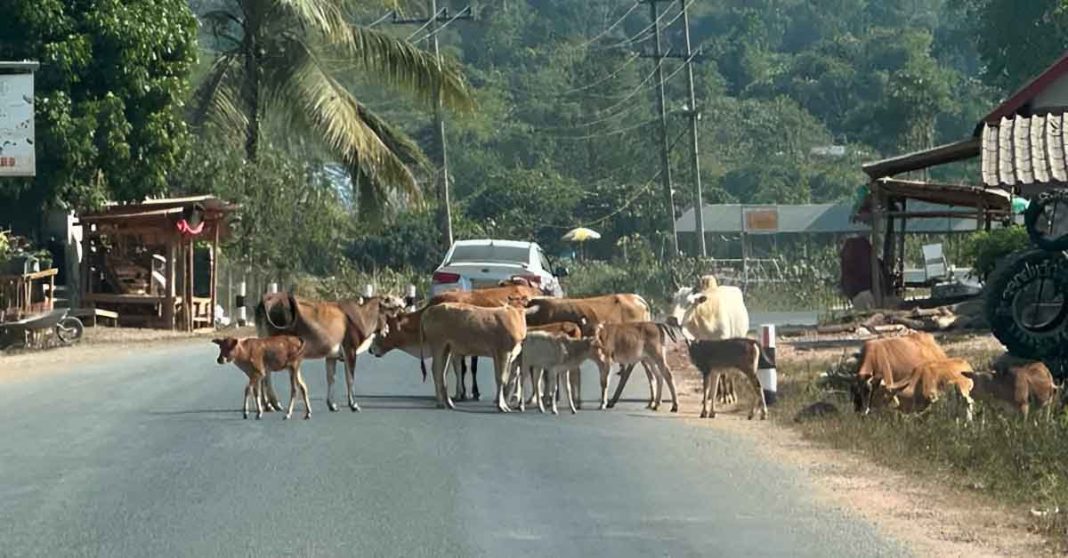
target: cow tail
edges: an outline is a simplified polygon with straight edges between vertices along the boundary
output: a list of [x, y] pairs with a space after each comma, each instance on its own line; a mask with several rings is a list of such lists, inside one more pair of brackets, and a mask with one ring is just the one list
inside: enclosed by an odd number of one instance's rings
[[307, 342], [302, 337], [298, 337], [300, 344], [295, 354], [295, 358], [303, 358], [305, 351]]
[[675, 344], [678, 340], [675, 330], [675, 328], [667, 324], [657, 322], [656, 326], [660, 330], [663, 340], [663, 335], [670, 339]]
[[646, 314], [646, 319], [650, 319], [652, 315], [651, 310], [651, 305], [640, 295], [636, 294], [634, 295], [643, 306], [645, 310]]
[[425, 384], [427, 377], [427, 372], [425, 364], [425, 358], [423, 350], [425, 345], [424, 338], [425, 338], [424, 329], [424, 325], [425, 313], [419, 321], [419, 336], [420, 358], [420, 365], [422, 376], [422, 380]]

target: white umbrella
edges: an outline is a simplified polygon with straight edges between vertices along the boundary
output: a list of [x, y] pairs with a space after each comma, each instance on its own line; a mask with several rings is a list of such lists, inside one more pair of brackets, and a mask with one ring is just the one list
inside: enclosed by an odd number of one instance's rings
[[567, 232], [562, 238], [562, 240], [572, 242], [584, 242], [590, 240], [600, 239], [601, 235], [597, 232], [591, 229], [583, 227], [577, 227]]

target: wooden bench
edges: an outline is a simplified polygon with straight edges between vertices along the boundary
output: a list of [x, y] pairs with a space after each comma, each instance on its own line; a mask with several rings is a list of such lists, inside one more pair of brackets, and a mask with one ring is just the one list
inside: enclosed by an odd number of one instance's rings
[[111, 327], [117, 327], [119, 314], [113, 311], [93, 308], [80, 308], [71, 310], [69, 314], [80, 319], [85, 326], [95, 326], [102, 320], [110, 320]]

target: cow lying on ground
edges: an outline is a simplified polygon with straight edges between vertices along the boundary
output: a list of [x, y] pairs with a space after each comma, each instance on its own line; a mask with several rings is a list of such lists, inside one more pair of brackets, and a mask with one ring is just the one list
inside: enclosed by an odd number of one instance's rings
[[[672, 412], [678, 412], [678, 400], [676, 387], [673, 375], [666, 361], [666, 339], [676, 340], [675, 331], [668, 325], [652, 322], [633, 322], [629, 323], [600, 324], [594, 329], [594, 360], [600, 368], [601, 390], [601, 410], [615, 406], [635, 364], [642, 363], [648, 374], [655, 374], [655, 390], [651, 378], [650, 382], [652, 394], [649, 408], [657, 410], [661, 404], [663, 383], [666, 379], [672, 396]], [[613, 362], [624, 366], [615, 394], [610, 403], [607, 398], [610, 367]]]
[[975, 373], [967, 375], [974, 383], [971, 395], [977, 400], [1001, 406], [1006, 406], [1027, 418], [1032, 402], [1040, 409], [1051, 409], [1058, 389], [1049, 370], [1044, 363], [1020, 358], [1005, 354], [994, 361], [993, 366], [995, 373]]
[[[355, 399], [355, 365], [358, 354], [367, 350], [374, 335], [385, 326], [387, 316], [394, 314], [404, 307], [403, 301], [395, 297], [373, 297], [356, 301], [325, 302], [305, 300], [286, 293], [270, 293], [265, 295], [255, 310], [255, 318], [258, 335], [264, 337], [281, 334], [298, 335], [305, 343], [304, 359], [326, 359], [327, 405], [332, 412], [338, 409], [332, 398], [337, 360], [344, 359], [348, 404], [353, 412], [361, 410]], [[265, 390], [273, 405], [277, 405], [277, 398], [268, 378], [265, 382]]]
[[290, 375], [291, 396], [287, 412], [283, 419], [289, 419], [293, 412], [298, 386], [301, 391], [306, 409], [305, 420], [311, 417], [310, 403], [307, 388], [300, 371], [306, 344], [300, 337], [286, 335], [279, 335], [266, 338], [239, 338], [230, 337], [212, 340], [220, 349], [217, 361], [220, 365], [232, 362], [247, 375], [248, 383], [244, 391], [243, 410], [243, 418], [248, 419], [248, 403], [250, 398], [255, 398], [258, 419], [262, 418], [263, 408], [260, 392], [264, 382], [271, 372], [288, 370]]
[[[533, 390], [540, 412], [545, 413], [544, 400], [541, 380], [545, 378], [553, 415], [559, 414], [556, 395], [559, 374], [571, 375], [577, 374], [581, 364], [592, 357], [594, 338], [572, 338], [567, 335], [543, 331], [529, 331], [523, 341], [520, 359], [522, 370], [538, 371], [532, 377]], [[576, 413], [573, 389], [570, 381], [565, 377], [567, 400], [572, 414]], [[522, 396], [522, 380], [517, 383], [521, 411], [525, 410], [525, 403]]]
[[[434, 297], [429, 301], [428, 306], [448, 302], [469, 304], [475, 306], [490, 308], [498, 307], [508, 304], [510, 300], [517, 299], [528, 300], [543, 295], [542, 291], [523, 278], [514, 278], [520, 281], [501, 281], [498, 286], [467, 291], [450, 291], [442, 293]], [[463, 401], [467, 399], [466, 382], [467, 365], [463, 356], [457, 355], [460, 364], [458, 374], [457, 399]], [[470, 360], [472, 391], [472, 398], [477, 401], [481, 398], [477, 383], [477, 357], [472, 356]]]
[[929, 333], [913, 333], [903, 336], [869, 340], [865, 342], [859, 357], [859, 365], [853, 387], [854, 408], [857, 412], [868, 413], [874, 404], [879, 405], [887, 403], [890, 394], [885, 390], [886, 386], [903, 379], [919, 366], [927, 362], [949, 358]]
[[970, 363], [959, 357], [928, 361], [918, 366], [904, 378], [886, 386], [887, 390], [896, 397], [898, 410], [908, 413], [922, 412], [927, 409], [940, 398], [941, 392], [954, 388], [965, 401], [965, 421], [972, 421], [974, 403], [971, 394], [974, 382], [965, 375], [973, 372]]
[[[741, 289], [731, 286], [720, 286], [714, 276], [706, 275], [701, 277], [697, 288], [679, 287], [673, 298], [673, 310], [668, 320], [669, 324], [682, 328], [685, 337], [692, 340], [715, 340], [747, 337], [750, 323], [749, 316]], [[720, 375], [720, 384], [716, 384], [716, 395], [721, 403], [729, 404], [737, 401], [733, 380], [730, 373]]]
[[715, 387], [719, 385], [718, 378], [724, 369], [736, 369], [746, 377], [757, 396], [747, 418], [752, 419], [758, 406], [760, 407], [762, 420], [767, 418], [767, 405], [757, 375], [757, 369], [761, 351], [758, 341], [746, 338], [687, 341], [688, 350], [691, 361], [700, 372], [703, 379], [701, 418], [715, 418]]
[[459, 303], [444, 303], [427, 307], [423, 312], [420, 325], [420, 345], [428, 348], [433, 359], [432, 369], [436, 395], [439, 407], [455, 408], [446, 388], [444, 370], [451, 356], [455, 355], [488, 357], [493, 358], [497, 388], [496, 405], [501, 412], [509, 412], [504, 395], [504, 389], [526, 333], [526, 324], [521, 309], [514, 307], [485, 308]]

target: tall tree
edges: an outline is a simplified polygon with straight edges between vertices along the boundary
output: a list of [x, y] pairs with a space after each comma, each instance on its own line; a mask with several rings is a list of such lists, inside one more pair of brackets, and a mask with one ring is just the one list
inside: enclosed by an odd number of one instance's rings
[[[187, 93], [188, 75], [196, 59], [196, 22], [184, 0], [100, 0], [92, 2], [72, 2], [64, 0], [7, 0], [0, 9], [0, 59], [40, 61], [35, 90], [38, 177], [14, 183], [22, 212], [48, 204], [82, 208], [91, 207], [108, 200], [137, 200], [166, 190], [168, 173], [179, 163], [188, 140], [186, 126], [177, 110]], [[13, 193], [7, 181], [8, 195]]]
[[1068, 7], [1063, 0], [1028, 0], [1024, 2], [1009, 0], [955, 0], [968, 21], [973, 22], [972, 33], [977, 38], [979, 54], [984, 63], [983, 76], [986, 82], [1008, 94], [1039, 73], [1064, 53], [1068, 42]]
[[425, 160], [415, 142], [359, 101], [345, 84], [346, 72], [353, 70], [376, 81], [408, 91], [429, 104], [438, 94], [445, 105], [463, 110], [472, 106], [471, 96], [456, 64], [442, 63], [412, 44], [381, 31], [349, 23], [346, 17], [346, 0], [229, 0], [202, 15], [219, 51], [212, 66], [195, 93], [193, 105], [193, 123], [214, 122], [243, 140], [245, 155], [248, 161], [257, 160], [266, 116], [278, 117], [286, 129], [303, 137], [313, 137], [350, 168], [362, 206], [374, 206], [396, 193], [417, 199], [420, 193], [410, 165]]

